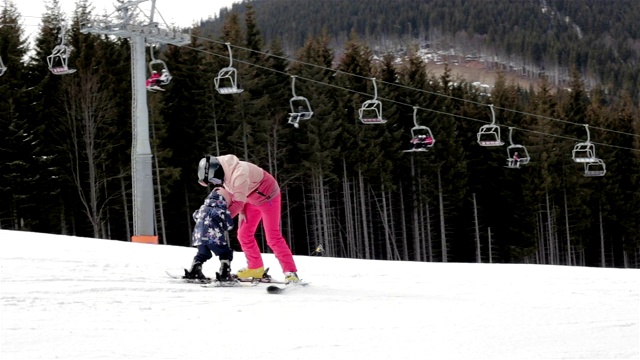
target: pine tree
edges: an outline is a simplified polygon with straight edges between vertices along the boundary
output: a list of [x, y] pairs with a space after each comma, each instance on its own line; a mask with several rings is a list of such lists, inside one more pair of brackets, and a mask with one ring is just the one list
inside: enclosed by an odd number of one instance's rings
[[[329, 46], [329, 39], [326, 35], [308, 39], [305, 44], [297, 53], [298, 62], [291, 65], [291, 73], [297, 77], [295, 84], [296, 95], [305, 97], [309, 102], [313, 115], [311, 119], [298, 122], [298, 129], [287, 123], [284, 132], [289, 144], [289, 155], [284, 165], [288, 176], [280, 178], [292, 192], [299, 192], [311, 194], [309, 201], [299, 201], [289, 204], [290, 210], [303, 207], [304, 211], [296, 211], [296, 222], [303, 223], [306, 216], [314, 226], [300, 236], [310, 244], [322, 244], [326, 252], [332, 256], [345, 256], [344, 246], [336, 225], [332, 226], [334, 220], [331, 214], [341, 210], [340, 206], [333, 209], [326, 200], [332, 198], [331, 193], [339, 184], [333, 164], [340, 161], [340, 144], [336, 142], [338, 116], [336, 116], [337, 100], [331, 93], [331, 88], [320, 84], [330, 84], [333, 80], [331, 68], [333, 60], [333, 52]], [[316, 66], [304, 66], [300, 63], [311, 64]]]
[[166, 196], [163, 200], [166, 218], [171, 220], [167, 225], [167, 243], [187, 246], [190, 242], [190, 227], [192, 210], [201, 204], [204, 195], [194, 176], [198, 161], [207, 154], [212, 154], [216, 147], [216, 134], [210, 116], [203, 115], [209, 108], [209, 99], [207, 91], [209, 77], [202, 75], [201, 54], [197, 49], [197, 31], [189, 46], [180, 47], [169, 45], [164, 55], [165, 63], [171, 68], [172, 80], [165, 92], [151, 95], [162, 97], [158, 121], [154, 122], [160, 132], [165, 132], [170, 135], [164, 138], [157, 148], [161, 151], [170, 150], [170, 154], [163, 156], [161, 166], [170, 170], [162, 180], [173, 186], [162, 189]]
[[[342, 145], [342, 152], [344, 161], [348, 170], [344, 177], [353, 183], [355, 204], [353, 208], [345, 211], [352, 211], [356, 220], [356, 257], [368, 258], [372, 257], [370, 220], [368, 218], [370, 204], [366, 200], [365, 194], [369, 189], [368, 178], [374, 175], [374, 168], [369, 166], [381, 155], [380, 139], [375, 136], [378, 130], [374, 127], [384, 125], [365, 125], [360, 122], [358, 111], [366, 100], [371, 100], [374, 95], [371, 64], [371, 53], [369, 48], [359, 42], [354, 32], [345, 49], [344, 54], [338, 65], [339, 77], [336, 82], [343, 90], [336, 92], [340, 99], [340, 106], [343, 110], [339, 127], [340, 131], [337, 139]], [[341, 172], [340, 163], [336, 163], [336, 174]], [[383, 109], [383, 119], [385, 114]]]
[[27, 78], [26, 70], [22, 61], [27, 52], [26, 41], [23, 37], [23, 30], [20, 24], [20, 17], [13, 2], [4, 2], [0, 17], [0, 21], [3, 25], [0, 29], [0, 56], [7, 69], [0, 79], [0, 128], [3, 129], [0, 150], [0, 155], [3, 159], [0, 165], [0, 219], [0, 227], [4, 228], [32, 230], [38, 226], [36, 218], [37, 210], [33, 187], [34, 181], [39, 180], [38, 173], [38, 159], [33, 158], [34, 150], [32, 145], [37, 139], [37, 127], [33, 126], [27, 114], [30, 93], [25, 83]]
[[[237, 13], [233, 13], [225, 19], [225, 23], [223, 27], [221, 40], [226, 43], [230, 44], [234, 61], [234, 68], [236, 69], [238, 81], [237, 87], [246, 90], [239, 94], [221, 96], [221, 116], [226, 119], [228, 125], [223, 127], [224, 137], [227, 141], [227, 146], [226, 153], [234, 154], [243, 159], [248, 158], [248, 143], [246, 136], [249, 130], [249, 125], [244, 106], [250, 99], [250, 95], [248, 91], [246, 82], [251, 78], [249, 72], [249, 67], [247, 59], [248, 54], [244, 47], [244, 33]], [[220, 52], [229, 56], [226, 46], [220, 46]]]
[[[563, 182], [557, 184], [558, 190], [565, 191], [570, 205], [573, 231], [577, 236], [579, 245], [587, 247], [588, 251], [587, 255], [593, 254], [595, 244], [591, 242], [596, 240], [599, 244], [599, 239], [592, 238], [593, 229], [592, 225], [597, 224], [596, 220], [598, 205], [591, 202], [593, 192], [596, 188], [598, 179], [589, 179], [584, 177], [584, 164], [574, 164], [571, 155], [575, 144], [564, 141], [558, 144], [557, 154], [558, 158], [557, 166], [561, 166], [556, 170]], [[566, 122], [562, 125], [561, 133], [572, 135], [581, 142], [585, 142], [588, 136], [587, 129], [583, 126], [588, 123], [587, 113], [589, 101], [581, 75], [574, 66], [571, 72], [571, 79], [569, 85], [569, 90], [560, 93], [562, 97], [558, 105], [559, 109], [559, 114]], [[591, 137], [590, 141], [597, 141], [595, 137]]]
[[468, 222], [464, 222], [464, 226], [458, 223], [461, 219], [464, 201], [467, 196], [467, 192], [472, 183], [470, 179], [472, 172], [469, 168], [472, 152], [467, 150], [474, 138], [477, 127], [473, 127], [473, 132], [464, 129], [466, 122], [459, 120], [466, 118], [481, 118], [486, 115], [486, 111], [479, 110], [477, 106], [465, 105], [464, 96], [464, 84], [454, 82], [449, 68], [447, 66], [444, 72], [440, 77], [430, 80], [439, 86], [436, 92], [444, 96], [438, 96], [433, 106], [436, 111], [433, 120], [435, 124], [433, 128], [437, 143], [437, 149], [438, 156], [431, 169], [431, 179], [437, 188], [438, 204], [439, 230], [441, 261], [445, 262], [449, 260], [448, 246], [460, 246], [447, 240], [458, 235], [459, 229], [468, 228]]
[[639, 196], [640, 187], [638, 182], [640, 171], [640, 163], [630, 150], [634, 148], [633, 135], [634, 131], [633, 126], [635, 109], [630, 98], [627, 94], [610, 107], [613, 111], [607, 111], [602, 102], [604, 99], [599, 96], [592, 96], [592, 102], [590, 106], [590, 124], [606, 129], [615, 129], [616, 131], [603, 131], [595, 129], [600, 143], [616, 146], [599, 146], [597, 152], [598, 156], [605, 161], [607, 173], [603, 179], [597, 179], [597, 190], [593, 194], [592, 206], [602, 205], [603, 216], [608, 240], [612, 242], [611, 248], [616, 252], [611, 255], [611, 264], [623, 264], [622, 251], [633, 251], [640, 225], [640, 204], [631, 200]]

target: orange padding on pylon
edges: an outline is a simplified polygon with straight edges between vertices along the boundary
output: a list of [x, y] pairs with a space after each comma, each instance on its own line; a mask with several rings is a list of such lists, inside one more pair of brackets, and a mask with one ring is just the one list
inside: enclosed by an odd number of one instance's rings
[[132, 242], [139, 243], [158, 244], [158, 236], [132, 236]]

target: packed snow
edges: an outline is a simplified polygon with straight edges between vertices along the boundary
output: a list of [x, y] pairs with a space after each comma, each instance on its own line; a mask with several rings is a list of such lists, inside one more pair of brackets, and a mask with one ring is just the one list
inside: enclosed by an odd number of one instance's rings
[[[295, 256], [301, 278], [311, 283], [307, 286], [292, 288], [280, 295], [267, 294], [265, 285], [237, 288], [207, 288], [169, 278], [165, 273], [189, 266], [196, 251], [192, 248], [134, 243], [4, 230], [0, 230], [1, 359], [324, 359], [640, 359], [640, 270], [513, 264], [429, 263]], [[272, 254], [263, 255], [273, 277], [283, 278], [279, 265]], [[220, 263], [215, 258], [205, 264], [203, 273], [213, 276]], [[236, 253], [232, 266], [234, 271], [247, 265], [242, 253]]]

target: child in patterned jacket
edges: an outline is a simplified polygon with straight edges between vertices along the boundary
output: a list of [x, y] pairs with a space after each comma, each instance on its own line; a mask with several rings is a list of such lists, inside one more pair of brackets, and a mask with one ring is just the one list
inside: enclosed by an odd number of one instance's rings
[[200, 280], [204, 282], [211, 280], [202, 273], [202, 265], [208, 260], [212, 258], [212, 252], [219, 257], [221, 265], [220, 271], [216, 273], [216, 281], [225, 282], [234, 281], [231, 275], [231, 268], [230, 264], [233, 259], [233, 252], [225, 235], [226, 231], [233, 229], [234, 223], [229, 210], [228, 209], [231, 204], [231, 194], [220, 185], [213, 185], [213, 189], [206, 198], [202, 206], [192, 214], [196, 223], [192, 235], [192, 246], [197, 247], [197, 253], [194, 259], [190, 270], [185, 270], [185, 274], [183, 278], [187, 279]]

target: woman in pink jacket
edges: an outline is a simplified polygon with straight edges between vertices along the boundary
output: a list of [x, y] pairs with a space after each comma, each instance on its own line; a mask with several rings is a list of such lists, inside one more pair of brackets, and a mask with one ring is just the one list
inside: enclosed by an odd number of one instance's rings
[[216, 185], [222, 184], [232, 195], [232, 200], [229, 209], [232, 217], [238, 216], [238, 229], [237, 236], [248, 263], [248, 267], [238, 271], [237, 276], [241, 279], [253, 278], [258, 279], [263, 277], [265, 272], [260, 250], [254, 235], [261, 220], [262, 222], [268, 246], [272, 249], [284, 272], [286, 282], [298, 282], [297, 269], [290, 249], [282, 234], [280, 227], [281, 213], [281, 195], [279, 185], [273, 176], [266, 171], [254, 164], [240, 160], [234, 155], [206, 156], [200, 160], [198, 170], [198, 180], [201, 185], [206, 186], [210, 183]]

